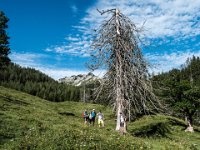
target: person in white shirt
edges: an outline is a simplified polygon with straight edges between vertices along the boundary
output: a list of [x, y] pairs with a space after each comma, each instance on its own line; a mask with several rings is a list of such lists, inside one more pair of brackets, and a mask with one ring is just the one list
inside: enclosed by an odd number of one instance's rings
[[98, 123], [99, 127], [104, 127], [104, 116], [102, 112], [101, 113], [101, 109], [97, 115], [98, 119]]

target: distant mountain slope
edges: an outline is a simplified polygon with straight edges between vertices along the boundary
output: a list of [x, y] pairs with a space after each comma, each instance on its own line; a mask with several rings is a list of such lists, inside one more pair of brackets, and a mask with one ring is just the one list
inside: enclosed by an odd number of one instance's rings
[[57, 82], [54, 79], [41, 72], [38, 70], [31, 68], [22, 67], [19, 65], [12, 63], [9, 64], [9, 65], [0, 71], [0, 81], [6, 81], [13, 80], [11, 81], [16, 82], [25, 83], [26, 81], [39, 82]]
[[101, 79], [99, 78], [92, 73], [87, 73], [89, 74], [84, 74], [74, 75], [70, 77], [68, 77], [62, 78], [58, 80], [60, 83], [65, 83], [76, 86], [80, 86], [84, 84], [87, 84], [93, 81], [98, 81]]
[[[19, 149], [75, 149], [81, 149], [85, 150], [88, 149], [109, 150], [113, 149], [117, 150], [126, 149], [147, 149], [151, 150], [158, 149], [181, 149], [185, 150], [194, 149], [200, 149], [199, 138], [200, 140], [200, 132], [190, 133], [185, 133], [183, 130], [185, 125], [183, 121], [172, 117], [160, 116], [146, 116], [132, 123], [128, 124], [128, 133], [126, 136], [122, 136], [114, 130], [115, 128], [115, 121], [113, 117], [112, 110], [106, 107], [100, 105], [75, 102], [66, 102], [58, 103], [46, 101], [40, 98], [24, 93], [6, 88], [0, 86], [0, 149], [4, 150]], [[97, 111], [101, 109], [105, 117], [105, 128], [98, 128], [97, 124], [94, 126], [89, 127], [83, 124], [83, 120], [81, 116], [82, 111], [87, 108], [89, 110], [95, 108]]]
[[32, 68], [28, 68], [22, 67], [16, 64], [11, 63], [10, 65], [3, 70], [0, 70], [0, 85], [10, 88], [25, 92], [35, 96], [37, 96], [50, 101], [54, 101], [59, 102], [68, 100], [71, 101], [80, 101], [80, 88], [70, 85], [63, 84], [59, 83], [45, 74], [39, 71]]

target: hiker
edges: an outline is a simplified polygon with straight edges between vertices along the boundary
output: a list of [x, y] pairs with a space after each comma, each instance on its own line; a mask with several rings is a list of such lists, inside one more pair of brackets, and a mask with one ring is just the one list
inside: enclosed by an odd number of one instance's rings
[[82, 117], [84, 118], [84, 122], [86, 125], [89, 119], [89, 116], [87, 110], [86, 110], [82, 113]]
[[121, 111], [120, 113], [120, 130], [118, 130], [122, 133], [120, 134], [125, 134], [126, 132], [126, 119], [122, 113]]
[[104, 127], [104, 116], [102, 112], [101, 113], [101, 109], [97, 115], [98, 119], [98, 123], [99, 127]]
[[93, 126], [94, 126], [96, 114], [95, 109], [93, 109], [89, 115], [89, 123], [91, 124], [92, 122]]

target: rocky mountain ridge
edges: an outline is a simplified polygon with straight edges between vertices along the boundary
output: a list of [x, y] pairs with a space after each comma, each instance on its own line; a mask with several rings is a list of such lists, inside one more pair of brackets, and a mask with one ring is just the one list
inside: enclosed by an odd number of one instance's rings
[[80, 86], [85, 83], [86, 84], [92, 81], [100, 80], [100, 78], [96, 76], [92, 73], [91, 72], [87, 74], [72, 75], [74, 76], [69, 77], [65, 77], [58, 80], [60, 83], [64, 83], [76, 86]]

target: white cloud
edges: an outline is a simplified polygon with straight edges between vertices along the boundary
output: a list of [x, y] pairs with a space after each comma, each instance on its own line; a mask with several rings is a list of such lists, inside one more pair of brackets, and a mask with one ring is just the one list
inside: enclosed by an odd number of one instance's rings
[[57, 53], [65, 54], [69, 54], [75, 56], [85, 57], [89, 57], [90, 55], [91, 48], [90, 47], [91, 41], [90, 37], [92, 36], [90, 35], [84, 35], [80, 36], [78, 33], [77, 35], [71, 36], [71, 35], [66, 37], [65, 39], [66, 39], [68, 44], [63, 45], [59, 46], [61, 45], [58, 45], [47, 48], [46, 49], [47, 52], [53, 51]]
[[[48, 68], [38, 67], [37, 69], [53, 78], [56, 80], [57, 80], [64, 77], [69, 77], [73, 75], [86, 74], [87, 74], [91, 71], [87, 70], [82, 70], [81, 72], [81, 70], [65, 69], [58, 69]], [[105, 74], [105, 70], [97, 70], [92, 73], [96, 75], [96, 76], [101, 77]]]
[[14, 52], [12, 53], [11, 53], [10, 57], [12, 61], [13, 62], [14, 62], [21, 65], [21, 66], [28, 67], [35, 67], [33, 66], [37, 63], [36, 62], [42, 59], [47, 58], [47, 55], [42, 54], [30, 53], [18, 53]]
[[192, 25], [198, 22], [197, 17], [200, 16], [200, 1], [198, 0], [147, 0], [149, 1], [143, 0], [139, 0], [141, 1], [135, 0], [99, 0], [98, 3], [87, 11], [88, 15], [83, 18], [82, 21], [84, 23], [88, 23], [90, 27], [94, 27], [102, 21], [103, 17], [99, 15], [99, 14], [96, 10], [97, 7], [101, 10], [106, 10], [112, 8], [118, 8], [134, 22], [138, 25], [140, 25], [146, 20], [145, 26], [147, 30], [147, 36], [152, 38], [156, 38], [166, 36], [172, 36], [187, 35], [187, 36], [200, 34], [200, 30], [199, 29], [200, 25], [198, 23], [195, 28]]
[[75, 13], [77, 13], [78, 9], [76, 5], [72, 5], [71, 8], [71, 10]]
[[[19, 54], [21, 53], [12, 53], [11, 58], [12, 61], [24, 67], [29, 67], [37, 69], [51, 77], [57, 80], [64, 77], [69, 76], [81, 74], [85, 74], [89, 73], [89, 70], [70, 69], [68, 68], [65, 69], [57, 68], [54, 66], [49, 65], [45, 65], [38, 61], [37, 60], [43, 58], [41, 59], [47, 58], [47, 56], [42, 54], [25, 53]], [[195, 52], [189, 51], [191, 50], [187, 50], [184, 52], [171, 53], [159, 54], [150, 54], [152, 53], [145, 54], [145, 59], [146, 59], [154, 66], [150, 68], [149, 69], [150, 72], [154, 72], [156, 74], [160, 72], [165, 72], [170, 70], [174, 68], [178, 68], [185, 63], [188, 58], [194, 56], [192, 55], [200, 57], [200, 50]], [[105, 74], [106, 70], [95, 70], [93, 73], [97, 76], [101, 77]]]
[[[23, 67], [35, 68], [36, 70], [40, 70], [40, 71], [57, 80], [64, 77], [69, 77], [73, 75], [84, 74], [86, 74], [90, 72], [89, 70], [85, 70], [71, 69], [68, 68], [64, 69], [56, 68], [55, 66], [47, 65], [46, 65], [40, 61], [41, 59], [43, 60], [48, 58], [48, 56], [43, 54], [27, 53], [18, 53], [14, 52], [10, 55], [11, 61]], [[101, 77], [104, 75], [105, 71], [106, 70], [96, 70], [93, 72], [96, 76]]]
[[[51, 47], [46, 49], [46, 51], [54, 51], [58, 53], [66, 53], [72, 55], [89, 56], [90, 51], [91, 35], [94, 28], [97, 28], [104, 19], [109, 17], [109, 15], [100, 15], [96, 8], [100, 10], [105, 10], [113, 8], [119, 8], [124, 15], [128, 16], [139, 28], [146, 20], [145, 26], [145, 30], [142, 35], [145, 36], [145, 39], [150, 39], [152, 42], [154, 39], [161, 38], [165, 42], [168, 37], [173, 37], [177, 42], [183, 39], [191, 38], [200, 34], [200, 22], [198, 17], [200, 16], [200, 0], [147, 0], [149, 1], [143, 0], [98, 0], [96, 4], [88, 9], [85, 16], [81, 19], [80, 24], [73, 27], [81, 33], [77, 35], [71, 35], [66, 38], [67, 42], [66, 44], [61, 46], [59, 45]], [[71, 9], [78, 10], [74, 4]], [[145, 41], [147, 43], [149, 42]]]
[[159, 73], [168, 71], [174, 68], [178, 68], [185, 64], [187, 59], [193, 57], [191, 56], [196, 56], [200, 57], [200, 50], [195, 52], [193, 52], [189, 50], [188, 50], [184, 52], [170, 53], [171, 54], [164, 53], [166, 54], [146, 54], [145, 57], [150, 63], [151, 61], [152, 66], [153, 67], [149, 69], [150, 72]]
[[[164, 72], [176, 67], [180, 67], [180, 65], [184, 64], [187, 58], [193, 55], [200, 56], [199, 46], [199, 42], [194, 42], [194, 46], [189, 44], [187, 39], [194, 39], [200, 35], [200, 0], [139, 0], [98, 0], [96, 4], [88, 9], [85, 16], [81, 19], [80, 24], [72, 26], [79, 32], [75, 35], [68, 35], [65, 39], [67, 40], [66, 44], [62, 45], [57, 45], [46, 49], [46, 51], [54, 51], [58, 53], [70, 54], [71, 55], [85, 57], [89, 57], [91, 50], [90, 46], [93, 29], [98, 27], [105, 18], [109, 19], [109, 15], [101, 15], [97, 12], [96, 7], [100, 10], [105, 10], [113, 8], [119, 8], [124, 15], [128, 16], [139, 28], [146, 20], [145, 26], [145, 30], [143, 34], [146, 40], [147, 39], [151, 41], [144, 41], [153, 45], [153, 54], [144, 54], [148, 60], [156, 66], [153, 70], [155, 72]], [[167, 51], [168, 47], [164, 50], [167, 52], [159, 52], [158, 53], [159, 46], [164, 43], [177, 45], [191, 46], [191, 50], [184, 50], [188, 48], [183, 47], [181, 51], [180, 50], [172, 53]], [[175, 47], [171, 47], [171, 48], [175, 49]], [[158, 52], [157, 54], [154, 52]]]
[[71, 41], [79, 41], [80, 39], [76, 37], [70, 36], [69, 36], [65, 38], [66, 40]]

